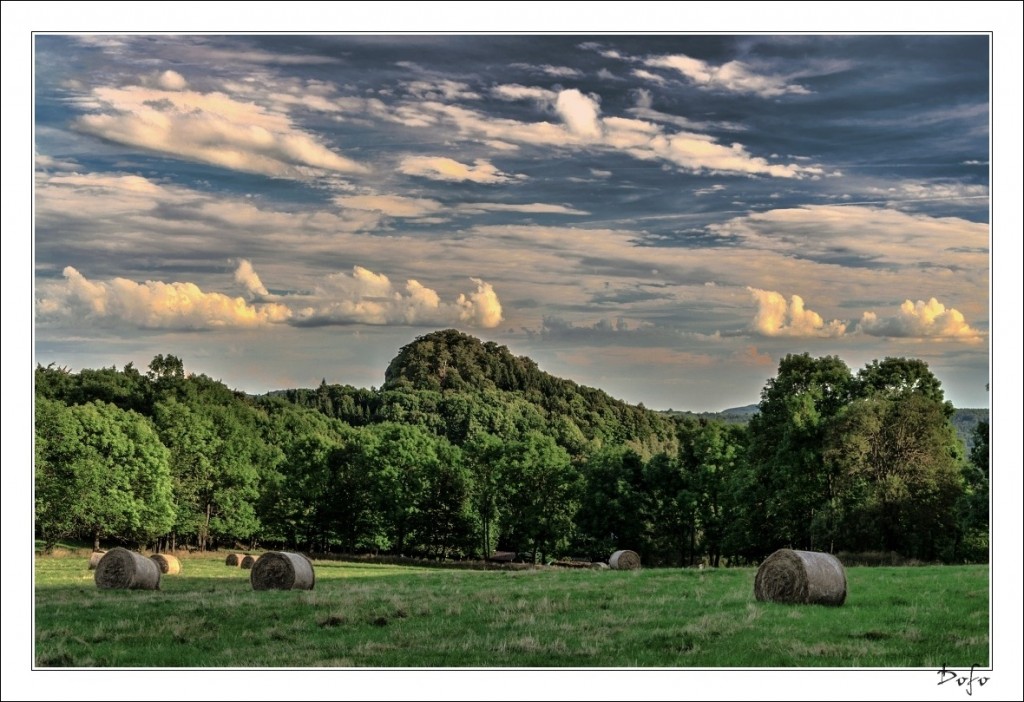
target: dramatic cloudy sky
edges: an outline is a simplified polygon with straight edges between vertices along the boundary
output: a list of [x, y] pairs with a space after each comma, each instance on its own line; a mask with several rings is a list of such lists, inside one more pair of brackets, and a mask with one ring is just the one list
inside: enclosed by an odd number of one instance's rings
[[535, 359], [543, 369], [652, 408], [712, 410], [753, 403], [785, 354], [839, 355], [854, 369], [892, 354], [925, 359], [958, 407], [988, 406], [990, 320], [989, 35], [589, 36], [37, 35], [34, 42], [35, 98], [35, 361], [72, 367], [145, 366], [158, 352], [179, 355], [187, 368], [251, 392], [329, 382], [378, 387], [398, 348], [433, 330], [453, 327]]

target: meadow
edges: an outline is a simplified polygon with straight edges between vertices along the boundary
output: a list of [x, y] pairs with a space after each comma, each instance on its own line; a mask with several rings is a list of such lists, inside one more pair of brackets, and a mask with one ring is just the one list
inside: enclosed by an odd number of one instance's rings
[[315, 560], [316, 587], [309, 591], [253, 591], [247, 570], [225, 566], [224, 554], [182, 555], [182, 574], [162, 576], [160, 591], [98, 590], [86, 551], [35, 557], [34, 622], [35, 667], [114, 668], [184, 667], [188, 668], [391, 667], [418, 668], [733, 668], [843, 667], [862, 668], [963, 668], [989, 665], [989, 570], [987, 566], [847, 567], [848, 597], [843, 607], [757, 603], [752, 592], [756, 568], [627, 570], [623, 571], [549, 568], [513, 571], [458, 570]]

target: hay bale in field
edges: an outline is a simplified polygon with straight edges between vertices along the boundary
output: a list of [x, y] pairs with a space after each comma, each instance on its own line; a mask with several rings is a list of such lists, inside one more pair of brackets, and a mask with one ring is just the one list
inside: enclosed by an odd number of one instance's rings
[[251, 569], [258, 559], [259, 555], [245, 554], [240, 563], [240, 567], [243, 569]]
[[108, 552], [102, 550], [100, 551], [95, 551], [90, 554], [89, 562], [89, 566], [88, 566], [90, 570], [95, 570], [103, 556]]
[[169, 554], [155, 554], [150, 557], [158, 566], [162, 574], [173, 575], [181, 573], [181, 564], [178, 558]]
[[156, 562], [137, 553], [119, 547], [110, 550], [102, 557], [95, 571], [95, 581], [98, 588], [105, 589], [145, 589], [154, 590], [159, 589], [160, 583], [161, 571]]
[[254, 590], [285, 589], [299, 589], [312, 590], [315, 583], [315, 575], [312, 563], [307, 557], [302, 554], [283, 552], [268, 552], [261, 555], [252, 567], [250, 575], [250, 580]]
[[754, 588], [756, 600], [795, 604], [818, 604], [839, 606], [844, 603], [847, 593], [847, 581], [842, 563], [834, 556], [826, 553], [781, 549], [770, 555], [761, 565], [756, 575]]
[[238, 553], [230, 553], [226, 558], [225, 563], [227, 566], [238, 567], [240, 566], [242, 561], [244, 558], [244, 554]]
[[609, 564], [602, 562], [594, 562], [590, 564], [590, 568], [594, 570], [606, 570], [610, 568]]
[[622, 570], [634, 570], [640, 568], [640, 558], [638, 554], [630, 550], [620, 550], [615, 552], [610, 556], [608, 565], [611, 569]]

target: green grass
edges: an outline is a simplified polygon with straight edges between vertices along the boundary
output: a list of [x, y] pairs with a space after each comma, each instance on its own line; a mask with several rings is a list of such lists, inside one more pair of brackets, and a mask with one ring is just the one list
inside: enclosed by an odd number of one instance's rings
[[37, 667], [350, 667], [698, 667], [957, 667], [988, 666], [988, 568], [980, 565], [901, 568], [847, 568], [849, 596], [842, 608], [758, 603], [753, 596], [754, 568], [712, 570], [652, 569], [629, 572], [577, 570], [474, 571], [317, 561], [314, 591], [252, 591], [247, 570], [225, 567], [222, 556], [184, 558], [182, 575], [162, 577], [161, 591], [98, 590], [84, 554], [35, 558], [35, 661]]

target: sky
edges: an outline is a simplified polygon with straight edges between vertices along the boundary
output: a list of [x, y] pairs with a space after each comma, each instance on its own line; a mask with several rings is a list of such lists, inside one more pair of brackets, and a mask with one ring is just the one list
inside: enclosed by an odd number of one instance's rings
[[[32, 3], [3, 3], [3, 223], [2, 450], [4, 467], [31, 465], [31, 367], [52, 362], [76, 370], [132, 363], [143, 369], [155, 354], [177, 354], [189, 369], [251, 392], [332, 382], [380, 387], [387, 364], [402, 346], [435, 329], [454, 327], [536, 359], [543, 369], [654, 408], [715, 410], [752, 403], [787, 352], [840, 356], [854, 369], [891, 354], [925, 359], [958, 407], [992, 407], [993, 455], [993, 473], [992, 667], [982, 694], [1019, 697], [1020, 623], [1020, 459], [1021, 5], [1017, 3], [589, 3], [384, 3], [249, 4], [243, 17], [234, 3]], [[522, 674], [567, 699], [678, 699], [681, 689], [723, 698], [806, 699], [820, 698], [821, 673], [837, 700], [951, 694], [928, 669], [799, 671], [582, 671]], [[87, 671], [89, 679], [32, 671], [31, 563], [3, 570], [3, 697], [83, 699], [145, 684], [152, 671]], [[494, 686], [492, 671], [457, 670], [447, 680], [435, 670], [333, 677], [367, 699], [518, 699], [522, 686]], [[2, 515], [6, 533], [31, 539], [30, 471], [4, 470]], [[178, 688], [233, 699], [254, 694], [249, 670], [176, 677]], [[290, 694], [310, 680], [304, 671], [275, 671], [259, 678], [260, 691]], [[316, 38], [309, 30], [351, 33]]]
[[954, 35], [271, 35], [36, 34], [34, 45], [34, 352], [36, 362], [72, 368], [146, 366], [155, 354], [176, 354], [187, 368], [251, 393], [330, 382], [377, 388], [399, 348], [436, 329], [454, 328], [535, 359], [543, 370], [651, 408], [714, 411], [754, 403], [786, 354], [838, 355], [855, 371], [874, 359], [900, 355], [926, 360], [957, 407], [988, 407], [990, 316], [990, 35]]

